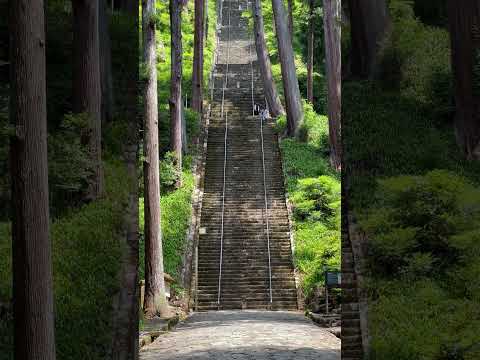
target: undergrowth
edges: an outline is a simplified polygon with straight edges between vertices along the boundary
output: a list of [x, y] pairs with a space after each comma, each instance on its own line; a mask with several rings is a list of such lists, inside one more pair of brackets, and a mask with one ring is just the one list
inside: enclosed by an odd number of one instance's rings
[[[124, 165], [117, 161], [105, 162], [106, 195], [104, 199], [90, 203], [53, 222], [50, 227], [52, 244], [55, 306], [55, 325], [57, 357], [64, 359], [77, 359], [81, 358], [96, 359], [105, 359], [110, 349], [112, 322], [112, 298], [115, 294], [119, 283], [118, 276], [120, 265], [119, 259], [122, 254], [120, 229], [129, 186]], [[13, 320], [11, 316], [11, 301], [12, 293], [11, 232], [9, 223], [1, 223], [0, 228], [0, 302], [6, 305], [8, 310], [1, 314], [0, 329], [0, 359], [13, 359]]]
[[[287, 196], [292, 205], [295, 246], [294, 257], [295, 266], [300, 271], [303, 291], [308, 298], [316, 287], [321, 286], [324, 282], [324, 272], [325, 268], [339, 269], [340, 262], [340, 177], [330, 166], [328, 158], [328, 119], [315, 113], [310, 104], [304, 104], [306, 113], [302, 131], [302, 139], [282, 139], [280, 145], [282, 154], [284, 175], [287, 187]], [[277, 122], [277, 128], [280, 132], [285, 125], [285, 117], [280, 117]]]
[[406, 360], [479, 359], [479, 351], [468, 348], [480, 342], [479, 289], [478, 246], [477, 237], [479, 216], [478, 207], [480, 164], [464, 160], [456, 144], [452, 122], [454, 114], [452, 104], [453, 95], [448, 32], [444, 29], [428, 26], [415, 17], [410, 3], [399, 0], [392, 0], [389, 5], [392, 18], [392, 32], [381, 55], [379, 78], [374, 81], [343, 81], [342, 134], [344, 138], [344, 161], [348, 175], [349, 203], [361, 226], [368, 236], [368, 255], [369, 331], [371, 338], [371, 360]]

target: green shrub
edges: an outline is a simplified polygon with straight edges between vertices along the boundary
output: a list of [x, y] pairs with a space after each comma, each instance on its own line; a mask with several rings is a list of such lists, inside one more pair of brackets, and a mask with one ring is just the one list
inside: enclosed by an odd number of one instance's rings
[[[318, 221], [325, 223], [333, 223], [333, 228], [338, 225], [340, 206], [340, 184], [338, 180], [329, 176], [324, 175], [317, 178], [305, 178], [298, 181], [297, 191], [292, 195], [291, 199], [293, 203], [293, 213], [296, 219], [315, 222]], [[337, 220], [332, 222], [332, 218]]]
[[82, 143], [82, 139], [87, 137], [89, 120], [87, 114], [66, 114], [60, 125], [58, 130], [54, 133], [49, 135], [48, 140], [49, 164], [49, 182], [52, 192], [60, 191], [71, 192], [79, 192], [85, 187], [88, 176], [91, 175], [90, 162], [88, 156], [88, 150], [86, 145]]
[[360, 224], [369, 236], [370, 262], [369, 268], [378, 276], [395, 277], [402, 274], [408, 276], [426, 276], [437, 277], [444, 274], [452, 265], [457, 264], [471, 251], [477, 248], [472, 231], [476, 231], [480, 224], [480, 190], [472, 186], [463, 178], [445, 171], [437, 170], [428, 173], [424, 176], [401, 176], [379, 181], [378, 200], [367, 214], [361, 219]]
[[164, 159], [160, 163], [160, 175], [161, 189], [170, 189], [180, 180], [181, 176], [179, 169], [177, 169], [176, 160], [176, 155], [172, 152], [168, 152], [164, 154]]

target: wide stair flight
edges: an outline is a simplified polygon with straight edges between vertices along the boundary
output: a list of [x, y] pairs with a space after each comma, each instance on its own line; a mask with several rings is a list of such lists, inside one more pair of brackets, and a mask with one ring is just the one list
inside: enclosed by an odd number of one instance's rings
[[268, 120], [261, 124], [260, 116], [253, 116], [253, 103], [265, 107], [262, 83], [256, 61], [256, 53], [252, 34], [248, 27], [248, 20], [240, 16], [250, 6], [247, 1], [222, 1], [219, 17], [220, 28], [217, 59], [215, 67], [205, 172], [205, 184], [201, 220], [201, 228], [198, 252], [198, 287], [196, 307], [197, 311], [228, 309], [252, 309], [297, 310], [297, 299], [293, 268], [288, 218], [285, 200], [281, 160], [277, 140], [272, 121]]

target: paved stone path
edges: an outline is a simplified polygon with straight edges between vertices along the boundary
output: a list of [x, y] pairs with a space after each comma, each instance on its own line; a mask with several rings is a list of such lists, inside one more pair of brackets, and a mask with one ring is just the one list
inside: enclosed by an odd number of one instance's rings
[[143, 348], [140, 353], [140, 360], [231, 360], [340, 360], [340, 340], [324, 329], [317, 326], [307, 319], [301, 313], [285, 312], [253, 311], [217, 311], [196, 313], [180, 324], [171, 332], [161, 336], [153, 343]]

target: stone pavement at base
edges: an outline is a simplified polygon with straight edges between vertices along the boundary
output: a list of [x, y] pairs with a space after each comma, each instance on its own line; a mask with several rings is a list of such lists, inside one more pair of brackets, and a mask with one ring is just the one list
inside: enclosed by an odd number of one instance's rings
[[171, 332], [161, 336], [153, 343], [143, 348], [140, 353], [140, 360], [228, 360], [232, 359], [245, 360], [340, 360], [340, 340], [325, 329], [318, 327], [300, 313], [286, 312], [252, 311], [217, 311], [196, 313], [180, 324]]

